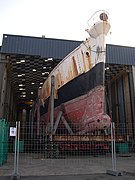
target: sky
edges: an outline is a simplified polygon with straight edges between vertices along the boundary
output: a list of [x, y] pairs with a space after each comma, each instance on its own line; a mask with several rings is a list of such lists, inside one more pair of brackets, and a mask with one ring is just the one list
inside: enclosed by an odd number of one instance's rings
[[2, 40], [3, 34], [7, 34], [20, 35], [40, 37], [43, 35], [47, 38], [63, 39], [70, 40], [76, 40], [80, 41], [85, 40], [88, 36], [87, 32], [84, 30], [88, 28], [87, 22], [93, 13], [99, 10], [104, 10], [108, 11], [110, 18], [111, 27], [110, 32], [106, 38], [106, 43], [109, 44], [128, 46], [135, 47], [135, 20], [134, 22], [135, 15], [135, 11], [134, 0], [0, 0], [0, 45], [2, 44]]

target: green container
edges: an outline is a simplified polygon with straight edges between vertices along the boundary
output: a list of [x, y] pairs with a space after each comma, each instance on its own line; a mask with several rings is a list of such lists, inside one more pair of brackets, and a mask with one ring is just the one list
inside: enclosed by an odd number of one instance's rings
[[120, 153], [128, 153], [129, 152], [129, 148], [128, 143], [116, 143], [116, 151]]
[[9, 128], [8, 124], [5, 119], [0, 119], [0, 166], [4, 164], [7, 160], [8, 152], [8, 132]]
[[4, 121], [2, 118], [0, 121], [0, 165], [3, 165], [4, 161]]

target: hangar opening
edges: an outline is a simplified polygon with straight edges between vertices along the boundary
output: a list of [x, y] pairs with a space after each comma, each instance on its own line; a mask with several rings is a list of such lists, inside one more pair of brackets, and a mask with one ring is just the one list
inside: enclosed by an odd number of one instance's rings
[[[0, 118], [8, 121], [12, 127], [16, 120], [21, 122], [21, 129], [20, 140], [22, 140], [22, 152], [34, 154], [34, 158], [41, 157], [39, 158], [47, 157], [52, 158], [51, 150], [49, 155], [44, 154], [46, 138], [41, 136], [46, 132], [43, 123], [39, 133], [41, 135], [39, 140], [34, 132], [36, 132], [38, 122], [35, 118], [36, 126], [34, 126], [32, 111], [37, 104], [38, 100], [38, 90], [39, 90], [50, 73], [64, 57], [81, 43], [80, 41], [61, 40], [55, 39], [11, 35], [5, 34], [3, 36], [3, 40], [0, 53]], [[112, 120], [116, 125], [116, 135], [122, 135], [129, 139], [131, 148], [134, 144], [135, 136], [135, 61], [134, 63], [135, 48], [122, 46], [112, 45], [107, 44], [106, 47], [105, 81], [105, 86], [106, 92], [105, 96], [106, 100], [106, 109]], [[14, 152], [12, 139], [10, 139], [12, 145], [9, 149], [10, 153]], [[58, 155], [55, 150], [53, 156], [57, 157]], [[71, 148], [77, 148], [70, 142]], [[34, 140], [34, 147], [31, 141], [32, 137]], [[82, 148], [85, 146], [80, 143]], [[34, 152], [38, 152], [39, 153], [35, 155]], [[76, 141], [76, 137], [74, 137], [74, 141]], [[40, 115], [35, 117], [39, 118]]]

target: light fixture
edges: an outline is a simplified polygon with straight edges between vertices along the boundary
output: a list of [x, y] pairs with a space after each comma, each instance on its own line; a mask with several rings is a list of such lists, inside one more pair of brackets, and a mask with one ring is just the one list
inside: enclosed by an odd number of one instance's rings
[[106, 66], [105, 70], [109, 70], [111, 68], [107, 67]]
[[19, 74], [16, 76], [20, 77], [25, 76], [25, 74]]
[[49, 61], [53, 61], [53, 58], [48, 58], [44, 60], [45, 62]]
[[26, 97], [26, 95], [20, 95], [20, 97]]
[[22, 94], [26, 94], [26, 92], [22, 92]]
[[21, 77], [22, 77], [22, 74], [19, 74], [16, 76]]
[[53, 58], [48, 58], [48, 61], [53, 61]]
[[22, 87], [23, 85], [24, 84], [19, 84], [19, 87]]
[[26, 61], [23, 59], [19, 61], [21, 62], [19, 63], [24, 63]]
[[19, 61], [16, 61], [16, 64], [24, 63], [26, 61], [23, 59]]
[[20, 64], [22, 62], [18, 61], [17, 60], [16, 64]]
[[25, 90], [25, 88], [19, 88], [19, 90]]

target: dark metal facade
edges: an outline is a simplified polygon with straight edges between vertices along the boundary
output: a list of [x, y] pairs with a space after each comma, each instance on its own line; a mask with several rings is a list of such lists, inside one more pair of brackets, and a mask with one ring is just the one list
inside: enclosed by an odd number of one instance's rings
[[62, 59], [69, 53], [79, 45], [80, 45], [81, 41], [65, 40], [48, 38], [38, 37], [20, 36], [16, 35], [12, 35], [4, 34], [3, 36], [3, 40], [2, 44], [1, 53], [8, 54], [16, 54], [36, 56], [44, 57], [48, 58], [52, 57], [55, 59]]
[[133, 65], [135, 65], [135, 48], [133, 47], [129, 47], [123, 46], [113, 45], [107, 44], [106, 47], [106, 63], [115, 64]]
[[[60, 39], [56, 39], [40, 37], [36, 37], [24, 36], [14, 35], [4, 34], [3, 36], [3, 40], [1, 49], [1, 53], [8, 54], [16, 54], [36, 56], [45, 57], [47, 58], [52, 57], [55, 59], [62, 59], [69, 53], [79, 45], [80, 45], [81, 41], [65, 40]], [[116, 64], [135, 65], [135, 48], [133, 47], [106, 44], [106, 63]]]

